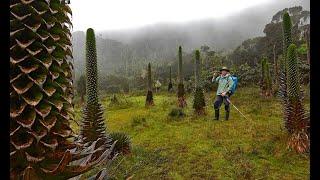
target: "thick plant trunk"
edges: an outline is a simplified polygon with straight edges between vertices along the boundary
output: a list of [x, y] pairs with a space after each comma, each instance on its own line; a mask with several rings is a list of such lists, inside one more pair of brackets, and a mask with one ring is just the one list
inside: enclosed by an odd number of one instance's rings
[[152, 91], [149, 90], [147, 93], [146, 98], [146, 102], [145, 106], [153, 106], [154, 104], [153, 98], [153, 94]]
[[182, 63], [182, 50], [181, 46], [179, 46], [178, 57], [178, 78], [179, 82], [177, 92], [178, 99], [177, 104], [178, 102], [178, 107], [183, 108], [187, 106], [186, 100], [185, 97], [185, 90], [183, 82], [183, 78]]

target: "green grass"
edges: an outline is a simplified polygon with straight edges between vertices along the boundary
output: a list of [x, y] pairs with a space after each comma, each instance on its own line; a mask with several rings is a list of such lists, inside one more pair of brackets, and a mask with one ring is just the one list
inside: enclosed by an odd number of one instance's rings
[[[132, 153], [128, 156], [120, 156], [108, 167], [110, 175], [117, 179], [124, 179], [128, 177], [135, 179], [309, 179], [309, 155], [300, 155], [286, 148], [287, 144], [287, 134], [283, 126], [281, 105], [278, 99], [274, 98], [265, 99], [259, 96], [259, 88], [239, 88], [231, 100], [249, 119], [245, 119], [231, 106], [230, 121], [213, 121], [213, 108], [214, 92], [206, 93], [206, 116], [198, 117], [193, 115], [192, 103], [193, 95], [187, 97], [188, 106], [184, 111], [186, 116], [174, 119], [167, 115], [176, 107], [176, 95], [163, 92], [154, 94], [155, 107], [145, 108], [145, 96], [134, 95], [121, 96], [126, 99], [129, 105], [119, 105], [119, 108], [110, 105], [109, 97], [105, 97], [102, 102], [106, 110], [105, 115], [108, 132], [120, 131], [125, 132], [132, 138]], [[76, 119], [80, 118], [79, 105], [76, 105]], [[220, 110], [221, 119], [224, 119], [224, 106]], [[78, 132], [78, 127], [73, 123], [74, 130]], [[309, 106], [309, 101], [306, 97], [305, 103]]]

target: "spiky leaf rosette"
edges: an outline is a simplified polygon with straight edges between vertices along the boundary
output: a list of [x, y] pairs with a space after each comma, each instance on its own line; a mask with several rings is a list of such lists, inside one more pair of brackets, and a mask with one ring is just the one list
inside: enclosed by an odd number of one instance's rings
[[179, 46], [178, 55], [178, 79], [179, 81], [177, 91], [178, 100], [177, 104], [178, 102], [178, 107], [183, 108], [187, 106], [185, 95], [185, 91], [183, 82], [183, 78], [182, 63], [182, 48], [183, 47]]
[[[72, 131], [70, 127], [71, 115], [74, 111], [72, 104], [73, 93], [72, 78], [72, 68], [71, 35], [70, 30], [71, 24], [70, 20], [71, 10], [68, 5], [58, 0], [11, 0], [10, 3], [10, 179], [67, 179], [76, 176], [89, 170], [95, 165], [106, 160], [111, 152], [103, 146], [98, 147], [96, 142], [92, 143], [85, 148], [71, 141]], [[100, 156], [96, 153], [103, 154]]]
[[195, 108], [195, 112], [197, 115], [201, 115], [205, 114], [205, 111], [204, 107], [206, 106], [205, 101], [203, 90], [202, 88], [198, 87], [195, 89], [195, 91], [193, 105], [194, 110]]
[[86, 143], [86, 142], [93, 141], [99, 138], [107, 140], [106, 141], [108, 144], [111, 140], [107, 137], [103, 114], [104, 110], [102, 106], [99, 102], [98, 96], [97, 81], [98, 83], [97, 62], [96, 46], [95, 35], [93, 28], [88, 28], [86, 35], [86, 74], [87, 80], [86, 85], [87, 99], [86, 104], [83, 110], [83, 118], [80, 131], [80, 136], [82, 141]]
[[152, 86], [151, 71], [151, 65], [149, 62], [148, 67], [148, 77], [147, 75], [148, 79], [147, 78], [148, 82], [148, 89], [146, 97], [146, 101], [145, 106], [153, 106], [154, 104], [153, 97]]
[[200, 54], [199, 50], [196, 50], [195, 55], [196, 59], [195, 60], [195, 92], [194, 97], [193, 108], [195, 109], [195, 113], [198, 115], [205, 114], [205, 109], [204, 111], [205, 104], [205, 100], [203, 90], [201, 85], [199, 82], [199, 78], [200, 72], [199, 74], [200, 68]]
[[283, 54], [285, 59], [286, 59], [287, 51], [288, 48], [292, 42], [292, 34], [291, 32], [292, 28], [292, 24], [290, 16], [286, 11], [283, 15], [283, 21], [282, 25], [283, 31]]
[[287, 86], [288, 98], [287, 102], [288, 102], [286, 109], [286, 113], [288, 118], [286, 122], [285, 121], [285, 126], [291, 135], [291, 139], [289, 145], [291, 147], [299, 152], [305, 152], [309, 150], [309, 120], [306, 115], [304, 109], [301, 98], [300, 83], [298, 68], [298, 64], [296, 52], [296, 47], [293, 43], [288, 47], [287, 54]]
[[111, 134], [110, 132], [110, 137], [112, 140], [112, 142], [115, 142], [115, 146], [113, 150], [113, 153], [117, 153], [128, 154], [131, 152], [131, 141], [130, 137], [126, 134], [122, 132], [112, 132]]

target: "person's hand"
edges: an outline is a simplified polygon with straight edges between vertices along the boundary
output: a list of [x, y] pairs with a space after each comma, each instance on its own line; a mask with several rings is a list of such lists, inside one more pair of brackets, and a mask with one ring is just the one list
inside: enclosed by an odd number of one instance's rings
[[213, 77], [217, 77], [218, 73], [216, 72], [214, 72], [213, 75]]
[[221, 95], [224, 96], [226, 95], [226, 92], [222, 92]]

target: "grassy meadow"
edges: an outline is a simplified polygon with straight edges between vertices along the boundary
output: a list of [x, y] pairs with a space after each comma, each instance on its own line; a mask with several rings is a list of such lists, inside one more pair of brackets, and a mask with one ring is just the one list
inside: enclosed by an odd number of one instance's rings
[[[110, 95], [103, 95], [101, 102], [105, 108], [105, 121], [109, 132], [126, 132], [132, 139], [132, 151], [130, 155], [124, 156], [120, 155], [112, 164], [107, 166], [111, 179], [241, 179], [309, 179], [309, 155], [300, 155], [291, 150], [287, 149], [287, 134], [284, 128], [282, 118], [282, 108], [280, 102], [276, 97], [264, 98], [260, 96], [258, 87], [240, 87], [230, 100], [250, 119], [246, 120], [232, 105], [229, 121], [224, 121], [224, 104], [220, 110], [220, 121], [214, 121], [213, 103], [214, 97], [214, 92], [206, 93], [206, 108], [207, 116], [194, 117], [192, 108], [193, 94], [187, 96], [188, 107], [184, 110], [186, 117], [172, 117], [168, 115], [172, 109], [176, 107], [176, 94], [166, 92], [154, 93], [154, 99], [155, 107], [145, 108], [145, 94], [116, 94], [121, 103], [117, 105], [110, 105]], [[81, 119], [81, 104], [75, 103], [76, 119]], [[76, 123], [71, 124], [76, 133], [79, 129]], [[309, 101], [306, 96], [305, 101], [306, 109], [308, 109]], [[89, 172], [82, 177], [86, 177], [94, 172]]]

